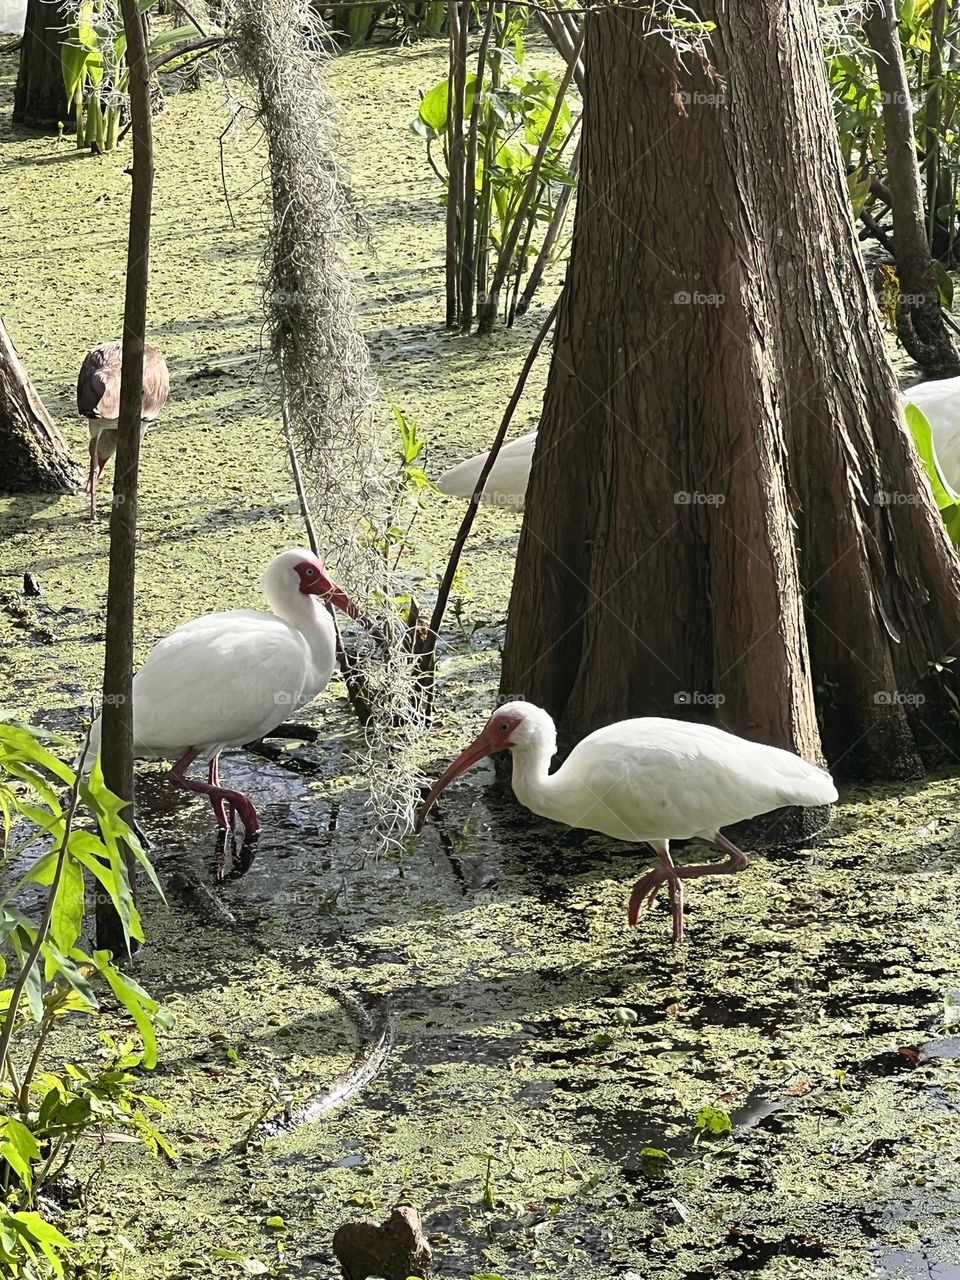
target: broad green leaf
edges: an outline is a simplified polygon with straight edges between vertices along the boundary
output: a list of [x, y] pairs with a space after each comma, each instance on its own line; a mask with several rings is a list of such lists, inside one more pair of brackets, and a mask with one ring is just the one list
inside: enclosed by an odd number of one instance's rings
[[41, 975], [39, 963], [33, 963], [27, 974], [24, 990], [27, 997], [30, 1013], [34, 1021], [39, 1022], [43, 1015], [43, 993]]
[[30, 1234], [33, 1239], [42, 1244], [46, 1243], [60, 1249], [70, 1249], [76, 1246], [56, 1228], [38, 1213], [31, 1211], [23, 1211], [12, 1215]]
[[29, 1242], [35, 1242], [41, 1249], [51, 1266], [58, 1276], [62, 1276], [64, 1272], [63, 1264], [59, 1256], [60, 1251], [64, 1251], [75, 1247], [73, 1243], [42, 1217], [39, 1213], [28, 1211], [12, 1213], [8, 1220], [29, 1247]]
[[142, 930], [139, 923], [139, 916], [132, 902], [125, 866], [118, 852], [116, 857], [110, 857], [109, 864], [105, 864], [101, 859], [107, 852], [102, 842], [89, 832], [73, 831], [68, 847], [71, 856], [83, 865], [98, 881], [108, 893], [124, 930], [125, 938], [133, 937], [142, 940]]
[[40, 1160], [40, 1149], [34, 1136], [28, 1128], [19, 1121], [11, 1117], [7, 1117], [0, 1122], [0, 1158], [4, 1159], [28, 1192], [32, 1186], [32, 1162]]
[[[936, 454], [931, 425], [920, 409], [915, 404], [907, 403], [904, 410], [905, 418], [926, 473], [935, 500], [949, 535], [955, 546], [960, 546], [960, 495], [953, 488], [943, 472]], [[909, 388], [905, 394], [909, 396]]]
[[5, 757], [10, 753], [19, 759], [51, 773], [68, 786], [72, 784], [74, 777], [73, 770], [39, 743], [36, 732], [32, 727], [6, 722], [0, 728], [0, 763], [5, 763]]
[[65, 954], [71, 950], [80, 935], [85, 909], [85, 882], [80, 863], [66, 853], [51, 917], [50, 935], [54, 944], [59, 951]]
[[98, 950], [94, 952], [94, 962], [118, 1000], [132, 1016], [140, 1033], [144, 1048], [143, 1065], [151, 1070], [156, 1064], [157, 1058], [156, 1039], [151, 1015], [160, 1007], [134, 980], [120, 973], [111, 962], [111, 956], [108, 951]]
[[56, 973], [73, 989], [85, 1005], [91, 1009], [98, 1009], [98, 1000], [89, 982], [73, 962], [56, 947], [46, 942], [41, 949], [46, 962], [46, 977], [49, 982]]
[[200, 35], [199, 29], [190, 24], [161, 32], [151, 41], [148, 54], [151, 58], [156, 54], [180, 43], [192, 40]]
[[[419, 121], [437, 134], [446, 131], [449, 102], [449, 88], [447, 80], [443, 80], [433, 87], [421, 100], [418, 115]], [[465, 82], [464, 99], [464, 119], [468, 121], [473, 109], [476, 75], [468, 75]]]

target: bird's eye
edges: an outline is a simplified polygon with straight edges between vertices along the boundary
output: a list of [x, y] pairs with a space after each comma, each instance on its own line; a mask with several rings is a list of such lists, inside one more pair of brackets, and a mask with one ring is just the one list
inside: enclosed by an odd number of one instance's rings
[[312, 567], [308, 567], [305, 571], [305, 576], [309, 577], [313, 577], [315, 575], [315, 571]]
[[508, 732], [510, 727], [508, 722], [502, 722], [499, 727], [501, 732]]

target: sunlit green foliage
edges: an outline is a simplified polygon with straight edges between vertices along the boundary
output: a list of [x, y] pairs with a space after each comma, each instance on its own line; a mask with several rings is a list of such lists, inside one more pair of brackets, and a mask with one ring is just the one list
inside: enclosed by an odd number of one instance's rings
[[[0, 977], [14, 975], [12, 984], [0, 990], [0, 1180], [4, 1194], [0, 1215], [0, 1259], [9, 1274], [31, 1280], [63, 1272], [62, 1254], [74, 1246], [35, 1210], [37, 1192], [63, 1172], [84, 1132], [95, 1129], [105, 1141], [118, 1132], [156, 1154], [173, 1154], [150, 1118], [161, 1104], [137, 1088], [137, 1069], [154, 1067], [157, 1059], [156, 1026], [169, 1024], [164, 1011], [132, 977], [119, 971], [111, 952], [81, 948], [88, 885], [108, 894], [120, 919], [127, 944], [143, 938], [141, 919], [133, 899], [124, 853], [129, 848], [159, 893], [159, 883], [138, 838], [122, 817], [123, 803], [105, 787], [98, 761], [86, 780], [54, 753], [55, 738], [20, 723], [0, 720], [0, 812], [3, 864], [14, 874], [0, 905]], [[71, 1015], [97, 1016], [104, 994], [120, 1005], [135, 1023], [142, 1047], [129, 1040], [120, 1045], [102, 1032], [103, 1061], [93, 1066], [70, 1062], [46, 1065], [44, 1058], [59, 1020]], [[40, 888], [40, 905], [36, 919], [26, 914], [22, 904], [35, 902]], [[80, 816], [96, 820], [96, 831], [77, 826]], [[12, 956], [16, 969], [6, 970]]]
[[[126, 106], [129, 71], [126, 62], [126, 37], [119, 23], [116, 7], [107, 0], [81, 0], [76, 13], [76, 20], [61, 48], [61, 70], [65, 87], [67, 108], [74, 111], [77, 147], [96, 147], [100, 152], [113, 150], [117, 145], [120, 122]], [[151, 39], [147, 55], [151, 58], [199, 35], [198, 28], [190, 24], [176, 28], [164, 30]], [[138, 0], [138, 7], [144, 15], [156, 7], [158, 0]]]
[[484, 56], [478, 59], [481, 74], [467, 73], [459, 100], [450, 92], [456, 78], [450, 75], [426, 92], [411, 128], [426, 141], [428, 161], [446, 189], [449, 212], [452, 155], [455, 150], [466, 167], [462, 192], [466, 205], [459, 218], [458, 231], [461, 277], [470, 281], [475, 297], [462, 299], [462, 309], [470, 317], [481, 306], [499, 273], [507, 280], [505, 312], [509, 322], [516, 312], [521, 282], [541, 248], [546, 229], [551, 227], [554, 244], [568, 204], [562, 195], [576, 184], [569, 148], [574, 122], [568, 102], [562, 101], [553, 117], [561, 82], [547, 70], [527, 70], [523, 34], [525, 11], [507, 5], [491, 14], [489, 31], [482, 37]]

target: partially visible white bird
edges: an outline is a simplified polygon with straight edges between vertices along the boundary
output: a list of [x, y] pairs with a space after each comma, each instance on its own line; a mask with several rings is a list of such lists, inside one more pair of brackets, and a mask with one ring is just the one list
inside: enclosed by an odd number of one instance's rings
[[[482, 502], [519, 511], [523, 509], [537, 433], [532, 432], [505, 444], [501, 447], [481, 495]], [[436, 482], [438, 488], [447, 495], [467, 499], [472, 497], [483, 466], [488, 456], [488, 451], [470, 458], [445, 471]]]
[[[902, 393], [902, 403], [916, 403], [931, 424], [937, 456], [945, 475], [955, 489], [960, 490], [960, 377], [919, 383]], [[537, 436], [535, 431], [507, 443], [501, 448], [481, 495], [481, 502], [522, 512]], [[438, 488], [447, 495], [465, 499], [470, 499], [490, 451], [484, 451], [444, 471], [436, 482]]]
[[[519, 801], [537, 815], [574, 827], [589, 829], [620, 840], [652, 845], [659, 863], [634, 885], [627, 915], [632, 925], [666, 883], [673, 909], [673, 941], [683, 940], [683, 880], [738, 872], [747, 865], [746, 856], [721, 833], [720, 828], [787, 806], [819, 806], [833, 803], [839, 797], [829, 773], [790, 752], [750, 741], [712, 726], [655, 717], [624, 720], [594, 731], [579, 743], [553, 775], [548, 768], [557, 746], [554, 722], [544, 710], [524, 701], [511, 701], [496, 710], [479, 736], [444, 772], [430, 791], [420, 817], [420, 825], [440, 793], [452, 780], [480, 759], [505, 749], [512, 749], [512, 788]], [[670, 839], [702, 838], [715, 844], [728, 855], [723, 863], [675, 866], [669, 850]]]
[[[77, 381], [77, 404], [79, 414], [90, 420], [90, 464], [85, 490], [90, 496], [91, 518], [96, 518], [96, 490], [100, 476], [117, 447], [117, 421], [119, 416], [122, 358], [122, 342], [107, 342], [91, 348], [83, 360]], [[143, 362], [143, 392], [141, 424], [141, 436], [159, 414], [167, 400], [169, 392], [169, 374], [165, 359], [155, 348], [145, 344]]]
[[954, 489], [960, 490], [960, 377], [917, 383], [900, 393], [903, 404], [916, 404], [931, 425], [935, 452], [943, 474]]
[[[335, 626], [325, 601], [353, 618], [362, 618], [354, 604], [331, 580], [322, 561], [303, 549], [290, 549], [273, 558], [262, 575], [263, 591], [272, 612], [238, 610], [204, 615], [182, 625], [154, 646], [133, 682], [134, 755], [139, 759], [169, 759], [175, 761], [168, 778], [172, 785], [209, 796], [219, 827], [229, 829], [238, 814], [248, 834], [260, 829], [256, 810], [247, 795], [220, 786], [218, 760], [224, 747], [244, 745], [270, 733], [296, 709], [312, 701], [327, 685], [335, 665]], [[101, 720], [93, 723], [84, 769], [88, 772], [100, 748]], [[187, 779], [187, 770], [197, 757], [209, 760], [208, 783]]]

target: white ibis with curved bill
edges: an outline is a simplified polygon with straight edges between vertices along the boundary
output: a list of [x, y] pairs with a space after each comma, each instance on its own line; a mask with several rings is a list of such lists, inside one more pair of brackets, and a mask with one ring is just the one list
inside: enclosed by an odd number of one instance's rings
[[[221, 829], [231, 829], [238, 814], [248, 835], [259, 831], [258, 814], [247, 795], [220, 786], [218, 763], [223, 748], [244, 745], [270, 733], [297, 709], [312, 701], [326, 686], [335, 667], [335, 626], [327, 604], [370, 626], [350, 599], [331, 581], [323, 561], [304, 549], [290, 549], [272, 559], [262, 577], [263, 591], [272, 612], [243, 609], [204, 615], [180, 626], [155, 646], [133, 680], [134, 755], [139, 759], [167, 759], [175, 762], [168, 776], [171, 785], [208, 796]], [[100, 747], [101, 719], [93, 723], [85, 770], [89, 771]], [[208, 760], [208, 783], [189, 779], [186, 772], [197, 757]]]
[[[602, 728], [585, 737], [552, 775], [548, 768], [556, 749], [556, 727], [546, 711], [525, 701], [510, 701], [496, 710], [481, 733], [436, 781], [422, 809], [419, 826], [445, 786], [476, 762], [503, 749], [512, 751], [512, 789], [520, 802], [539, 816], [629, 842], [651, 844], [657, 856], [657, 865], [637, 882], [630, 897], [628, 917], [632, 926], [666, 883], [673, 911], [673, 939], [681, 942], [684, 933], [683, 880], [738, 872], [747, 865], [746, 855], [722, 834], [720, 828], [787, 806], [817, 806], [833, 804], [839, 797], [830, 774], [788, 751], [744, 739], [713, 726], [656, 717], [629, 719]], [[722, 863], [676, 866], [669, 851], [669, 840], [698, 838], [712, 842], [728, 856]]]
[[[486, 504], [522, 511], [530, 473], [537, 432], [532, 432], [503, 445], [485, 482], [480, 501]], [[482, 469], [488, 457], [487, 451], [466, 460], [447, 470], [436, 481], [437, 488], [446, 495], [468, 499], [472, 497]]]
[[[90, 424], [90, 465], [85, 490], [90, 496], [91, 518], [96, 519], [96, 493], [98, 482], [111, 456], [117, 451], [117, 422], [119, 417], [122, 356], [122, 342], [108, 342], [92, 347], [83, 360], [77, 381], [77, 404], [79, 414], [87, 418]], [[154, 348], [145, 344], [143, 360], [143, 393], [141, 415], [141, 436], [159, 414], [167, 400], [169, 392], [169, 374], [165, 358]]]

